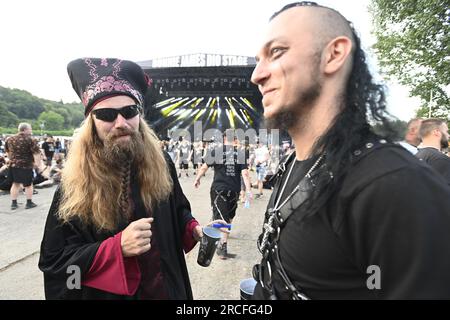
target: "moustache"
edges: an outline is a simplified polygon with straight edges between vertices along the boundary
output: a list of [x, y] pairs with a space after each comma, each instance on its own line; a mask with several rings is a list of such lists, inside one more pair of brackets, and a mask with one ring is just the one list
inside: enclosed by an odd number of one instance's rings
[[124, 128], [116, 128], [118, 129], [114, 129], [114, 131], [107, 135], [109, 140], [113, 140], [119, 138], [123, 136], [131, 136], [133, 137], [136, 133], [135, 131], [130, 129]]

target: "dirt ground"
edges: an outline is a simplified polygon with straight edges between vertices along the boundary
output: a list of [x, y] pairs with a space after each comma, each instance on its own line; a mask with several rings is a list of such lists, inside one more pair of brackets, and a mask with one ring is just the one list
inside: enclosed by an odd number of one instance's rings
[[[270, 190], [265, 190], [264, 196], [260, 199], [252, 201], [250, 208], [245, 208], [240, 203], [237, 212], [228, 241], [228, 252], [236, 257], [223, 260], [216, 255], [213, 259], [210, 267], [203, 267], [197, 264], [198, 245], [186, 256], [194, 297], [194, 299], [203, 299], [222, 300], [239, 299], [239, 285], [241, 280], [251, 277], [253, 265], [259, 261], [260, 255], [256, 246], [256, 242], [261, 230], [265, 210], [270, 194]], [[194, 178], [188, 178], [184, 177], [180, 179], [183, 189], [191, 203], [193, 213], [201, 224], [206, 224], [212, 217], [209, 195], [209, 191], [213, 173], [212, 171], [208, 171], [206, 177], [201, 180], [200, 188], [195, 190], [192, 186]]]

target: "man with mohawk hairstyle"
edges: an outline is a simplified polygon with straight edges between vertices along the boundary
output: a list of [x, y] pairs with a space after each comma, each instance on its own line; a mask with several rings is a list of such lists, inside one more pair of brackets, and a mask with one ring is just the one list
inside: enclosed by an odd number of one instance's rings
[[407, 150], [374, 133], [369, 123], [388, 124], [383, 87], [374, 83], [358, 38], [351, 24], [337, 11], [307, 1], [288, 4], [271, 18], [264, 42], [257, 54], [257, 63], [251, 81], [258, 85], [263, 97], [264, 116], [269, 127], [287, 130], [295, 145], [295, 152], [280, 164], [273, 192], [266, 211], [263, 230], [258, 241], [258, 248], [262, 255], [261, 262], [254, 267], [253, 274], [257, 282], [254, 299], [450, 299], [450, 234], [450, 189], [431, 169], [421, 163]]

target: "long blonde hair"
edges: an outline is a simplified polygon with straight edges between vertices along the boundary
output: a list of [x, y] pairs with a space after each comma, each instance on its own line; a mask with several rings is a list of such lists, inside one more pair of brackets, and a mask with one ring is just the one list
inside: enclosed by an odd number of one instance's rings
[[[72, 144], [62, 176], [61, 186], [62, 190], [62, 197], [59, 208], [58, 216], [64, 222], [68, 222], [74, 218], [79, 218], [83, 224], [91, 224], [99, 230], [114, 231], [120, 223], [126, 219], [122, 210], [124, 197], [123, 176], [113, 170], [102, 161], [98, 138], [93, 120], [89, 115], [80, 128]], [[153, 205], [158, 202], [167, 199], [172, 189], [173, 184], [167, 164], [157, 138], [152, 130], [141, 117], [139, 127], [139, 132], [142, 138], [145, 155], [142, 160], [137, 166], [137, 175], [140, 188], [140, 194], [144, 205], [147, 210], [151, 210]], [[130, 165], [124, 168], [129, 177]]]

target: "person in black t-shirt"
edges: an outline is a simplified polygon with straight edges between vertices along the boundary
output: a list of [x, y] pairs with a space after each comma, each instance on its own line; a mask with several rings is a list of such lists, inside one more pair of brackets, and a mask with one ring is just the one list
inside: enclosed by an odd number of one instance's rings
[[447, 182], [450, 186], [450, 158], [442, 153], [441, 149], [447, 149], [449, 144], [448, 142], [449, 138], [448, 127], [445, 121], [440, 119], [428, 119], [423, 121], [420, 131], [420, 134], [422, 138], [422, 143], [416, 156], [417, 157], [425, 162], [438, 172]]
[[[351, 23], [335, 10], [308, 1], [289, 4], [271, 17], [265, 38], [256, 56], [257, 63], [250, 79], [261, 91], [266, 127], [286, 130], [294, 143], [296, 152], [281, 161], [272, 195], [264, 218], [264, 226], [257, 243], [262, 261], [253, 268], [253, 276], [257, 282], [253, 299], [450, 299], [450, 187], [427, 166], [402, 147], [391, 142], [384, 88], [373, 81], [358, 37]], [[379, 124], [386, 136], [377, 135], [372, 128], [375, 123]]]
[[46, 158], [46, 165], [47, 167], [51, 167], [52, 163], [52, 161], [55, 151], [55, 143], [52, 136], [50, 134], [42, 145], [42, 150], [43, 148]]
[[61, 142], [59, 138], [57, 138], [55, 142], [55, 153], [58, 154], [61, 152]]
[[[249, 178], [248, 168], [245, 160], [245, 156], [239, 157], [237, 150], [228, 140], [226, 135], [224, 135], [224, 143], [223, 147], [217, 147], [211, 151], [210, 157], [206, 157], [206, 162], [202, 165], [197, 174], [194, 185], [197, 189], [200, 184], [201, 177], [205, 174], [209, 167], [214, 167], [214, 176], [210, 191], [211, 204], [213, 213], [213, 220], [221, 219], [231, 224], [236, 213], [238, 199], [241, 188], [241, 175], [243, 177], [248, 197], [251, 197], [251, 188]], [[216, 251], [220, 258], [225, 259], [229, 256], [227, 248], [228, 233], [224, 233]]]

